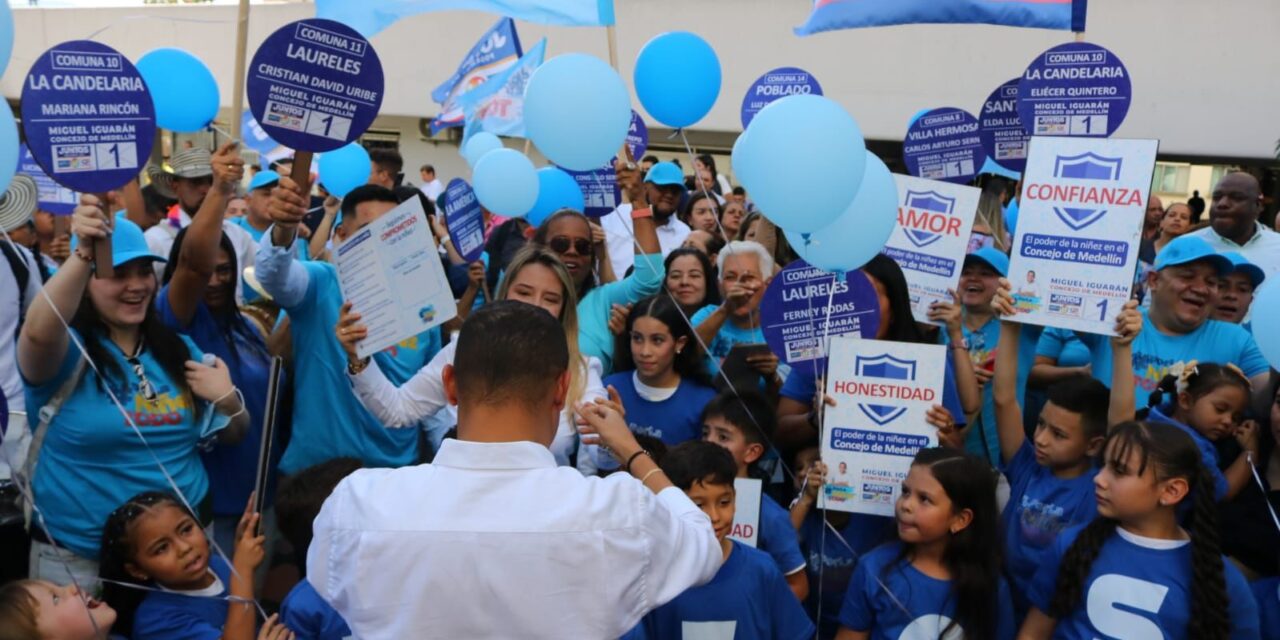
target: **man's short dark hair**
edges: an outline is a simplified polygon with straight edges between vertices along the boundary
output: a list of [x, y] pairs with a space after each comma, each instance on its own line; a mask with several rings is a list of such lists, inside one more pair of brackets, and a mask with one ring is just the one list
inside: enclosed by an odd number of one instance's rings
[[425, 164], [420, 167], [420, 172], [429, 172], [435, 175], [436, 171], [433, 165], [429, 164]]
[[732, 190], [732, 195], [739, 196], [746, 196], [746, 191], [743, 186], [735, 186]]
[[716, 444], [699, 440], [685, 442], [667, 451], [661, 463], [661, 468], [670, 481], [677, 487], [686, 492], [696, 483], [715, 485], [733, 485], [737, 471], [737, 465], [728, 450]]
[[328, 460], [305, 469], [285, 479], [280, 485], [276, 495], [275, 508], [278, 527], [285, 538], [303, 558], [313, 536], [312, 524], [323, 504], [342, 479], [364, 466], [358, 458], [342, 457]]
[[403, 203], [415, 198], [419, 200], [423, 208], [425, 214], [429, 216], [434, 216], [437, 212], [436, 207], [424, 193], [418, 188], [406, 185], [401, 185], [396, 187], [392, 190], [398, 202]]
[[393, 191], [379, 185], [366, 184], [355, 188], [349, 192], [343, 198], [340, 206], [344, 219], [351, 219], [358, 205], [368, 202], [386, 202], [394, 205], [400, 203]]
[[401, 154], [395, 149], [378, 148], [370, 151], [369, 154], [371, 163], [378, 166], [378, 167], [394, 177], [402, 171], [404, 162]]
[[771, 447], [771, 441], [776, 428], [775, 410], [770, 401], [761, 393], [753, 390], [743, 390], [736, 394], [731, 391], [720, 393], [704, 408], [701, 419], [704, 423], [710, 418], [719, 418], [740, 430], [749, 444], [760, 444], [766, 448]]
[[473, 312], [464, 323], [458, 341], [453, 367], [460, 404], [495, 405], [505, 403], [520, 403], [526, 406], [537, 406], [550, 394], [569, 365], [569, 352], [563, 327], [555, 317], [539, 307], [517, 301], [500, 301], [488, 304]]
[[1080, 415], [1083, 429], [1086, 439], [1105, 436], [1107, 431], [1110, 391], [1103, 383], [1088, 375], [1080, 374], [1062, 379], [1047, 388], [1047, 400], [1062, 409]]
[[643, 157], [641, 162], [649, 162], [655, 164], [659, 163], [660, 161], [658, 157], [650, 154]]

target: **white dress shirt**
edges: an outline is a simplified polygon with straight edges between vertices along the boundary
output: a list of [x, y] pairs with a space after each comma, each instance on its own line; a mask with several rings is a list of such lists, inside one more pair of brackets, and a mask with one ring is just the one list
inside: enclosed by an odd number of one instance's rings
[[1252, 237], [1242, 245], [1220, 235], [1210, 226], [1190, 234], [1205, 239], [1217, 252], [1233, 251], [1239, 253], [1250, 262], [1262, 269], [1268, 278], [1280, 274], [1280, 234], [1256, 222], [1256, 230]]
[[[631, 218], [632, 207], [628, 202], [620, 205], [612, 212], [600, 218], [600, 224], [605, 231], [609, 256], [616, 278], [620, 280], [626, 276], [626, 272], [633, 266], [636, 249], [634, 237], [633, 222]], [[663, 258], [681, 246], [690, 233], [690, 228], [673, 214], [664, 225], [657, 226], [656, 230]]]
[[584, 478], [572, 469], [557, 467], [547, 447], [531, 442], [489, 443], [445, 440], [433, 463], [396, 469], [357, 470], [338, 485], [314, 522], [314, 537], [307, 556], [308, 580], [348, 623], [354, 635], [364, 640], [403, 639], [567, 638], [616, 639], [632, 628], [644, 614], [716, 575], [723, 557], [709, 520], [678, 488], [669, 488], [656, 495], [632, 477]]
[[[445, 394], [442, 377], [444, 367], [453, 363], [457, 342], [455, 340], [442, 348], [430, 362], [399, 388], [394, 385], [373, 360], [359, 375], [348, 375], [358, 399], [381, 423], [390, 428], [411, 427], [443, 410], [450, 411], [454, 425], [457, 419], [456, 406], [450, 405]], [[550, 449], [558, 465], [567, 465], [578, 444], [577, 427], [570, 407], [561, 412], [558, 430]], [[586, 357], [586, 378], [582, 402], [608, 398], [602, 382], [602, 363], [595, 357]], [[579, 469], [586, 475], [594, 474], [594, 467], [585, 467], [580, 464]]]

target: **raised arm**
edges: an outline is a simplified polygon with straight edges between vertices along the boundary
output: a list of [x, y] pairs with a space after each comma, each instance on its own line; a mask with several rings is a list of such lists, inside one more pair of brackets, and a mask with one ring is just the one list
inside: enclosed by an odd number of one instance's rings
[[993, 395], [1002, 460], [1007, 463], [1013, 458], [1025, 440], [1021, 407], [1017, 394], [1018, 352], [1022, 328], [1020, 324], [1007, 320], [1015, 312], [1010, 282], [1003, 278], [992, 304], [1001, 321], [1001, 329], [994, 370]]
[[243, 176], [244, 162], [239, 156], [238, 143], [230, 142], [223, 145], [212, 158], [213, 184], [187, 230], [167, 293], [169, 305], [180, 325], [185, 327], [190, 324], [203, 297], [216, 263], [222, 234], [222, 227], [228, 199]]
[[289, 177], [281, 176], [278, 186], [272, 191], [269, 213], [274, 222], [270, 232], [264, 235], [259, 244], [255, 260], [255, 275], [262, 286], [281, 307], [288, 309], [302, 302], [308, 289], [310, 276], [305, 267], [293, 257], [292, 247], [297, 233], [297, 226], [305, 215], [307, 202], [301, 187]]
[[1115, 329], [1118, 335], [1112, 338], [1112, 374], [1110, 404], [1108, 411], [1108, 422], [1111, 427], [1126, 421], [1133, 420], [1136, 412], [1135, 381], [1133, 373], [1132, 344], [1142, 329], [1143, 319], [1136, 300], [1129, 300], [1116, 319]]
[[68, 346], [68, 333], [59, 319], [59, 315], [68, 321], [74, 317], [82, 301], [89, 279], [93, 277], [94, 239], [110, 239], [110, 221], [96, 196], [83, 194], [72, 218], [72, 233], [80, 240], [77, 248], [62, 266], [44, 286], [44, 294], [35, 297], [30, 303], [17, 345], [18, 364], [22, 375], [29, 383], [36, 385], [46, 382], [55, 376], [66, 354]]
[[324, 201], [322, 207], [324, 212], [320, 222], [311, 237], [308, 244], [309, 255], [314, 259], [321, 259], [325, 252], [340, 205], [340, 199], [330, 195]]
[[963, 409], [967, 416], [971, 416], [982, 408], [982, 390], [963, 336], [962, 321], [962, 308], [958, 294], [954, 291], [948, 291], [952, 298], [952, 302], [934, 302], [927, 314], [931, 320], [944, 322], [944, 327], [950, 342], [949, 356], [952, 360], [957, 391]]
[[358, 358], [356, 344], [367, 337], [367, 327], [360, 323], [361, 315], [351, 309], [351, 303], [343, 303], [335, 333], [348, 358], [348, 375], [357, 396], [363, 405], [385, 426], [391, 428], [410, 427], [444, 408], [447, 404], [442, 378], [443, 365], [452, 361], [452, 349], [443, 350], [403, 385], [398, 388], [388, 379], [371, 357]]

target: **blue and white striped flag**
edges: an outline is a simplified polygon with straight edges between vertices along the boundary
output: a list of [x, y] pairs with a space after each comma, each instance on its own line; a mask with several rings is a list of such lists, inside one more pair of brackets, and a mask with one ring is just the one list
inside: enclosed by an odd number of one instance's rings
[[503, 136], [525, 137], [523, 114], [524, 95], [529, 79], [544, 60], [546, 40], [544, 37], [514, 65], [502, 73], [493, 77], [482, 86], [462, 96], [459, 101], [466, 115], [463, 143], [475, 132], [484, 131]]

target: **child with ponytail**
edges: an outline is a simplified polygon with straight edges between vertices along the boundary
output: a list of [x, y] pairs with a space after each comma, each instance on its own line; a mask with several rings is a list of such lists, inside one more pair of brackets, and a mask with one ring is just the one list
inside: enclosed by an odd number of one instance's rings
[[996, 474], [987, 463], [974, 455], [952, 449], [930, 448], [920, 450], [915, 456], [895, 506], [898, 541], [884, 545], [864, 555], [854, 571], [840, 614], [837, 640], [936, 638], [951, 640], [1009, 640], [1015, 632], [1009, 587], [1001, 575], [996, 497]]
[[[1218, 500], [1234, 498], [1250, 480], [1251, 474], [1247, 453], [1256, 461], [1259, 457], [1259, 429], [1255, 421], [1242, 419], [1248, 410], [1252, 389], [1250, 381], [1240, 369], [1230, 364], [1199, 363], [1192, 361], [1175, 367], [1161, 381], [1157, 390], [1151, 397], [1147, 420], [1172, 424], [1187, 432], [1201, 451], [1203, 461], [1214, 480], [1213, 493]], [[1230, 464], [1220, 464], [1219, 451], [1215, 443], [1235, 438], [1241, 450]]]
[[[1157, 422], [1127, 422], [1113, 428], [1104, 450], [1104, 466], [1095, 478], [1099, 517], [1086, 526], [1069, 529], [1055, 542], [1029, 589], [1033, 607], [1022, 627], [1018, 639], [1165, 638], [1171, 640], [1243, 640], [1259, 638], [1259, 621], [1255, 601], [1241, 573], [1221, 555], [1212, 477], [1190, 435], [1175, 425]], [[1183, 505], [1192, 505], [1185, 526], [1179, 523]]]

